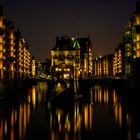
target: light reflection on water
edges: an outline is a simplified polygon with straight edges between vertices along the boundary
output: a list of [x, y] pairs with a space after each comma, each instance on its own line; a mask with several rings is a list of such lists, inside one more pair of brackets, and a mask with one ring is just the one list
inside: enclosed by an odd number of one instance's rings
[[47, 91], [47, 83], [38, 83], [40, 84], [27, 88], [24, 92], [18, 93], [16, 98], [12, 99], [8, 98], [0, 101], [0, 140], [7, 140], [5, 139], [14, 140], [21, 140], [34, 138], [40, 139], [45, 136], [51, 140], [63, 140], [61, 139], [70, 140], [78, 140], [90, 139], [98, 138], [99, 139], [105, 138], [120, 139], [125, 139], [132, 140], [131, 127], [132, 120], [131, 113], [127, 108], [126, 104], [122, 103], [122, 98], [120, 95], [119, 91], [114, 89], [103, 86], [97, 85], [92, 86], [87, 92], [87, 96], [81, 96], [73, 102], [67, 106], [67, 105], [62, 106], [56, 105], [52, 105], [46, 98], [46, 94], [50, 94]]

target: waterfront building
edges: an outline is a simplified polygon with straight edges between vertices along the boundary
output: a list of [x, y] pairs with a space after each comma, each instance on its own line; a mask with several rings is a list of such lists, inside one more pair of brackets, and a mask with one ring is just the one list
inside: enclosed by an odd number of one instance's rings
[[21, 79], [28, 78], [30, 76], [31, 60], [31, 56], [29, 48], [29, 44], [28, 43], [21, 34], [19, 30], [16, 30], [15, 33], [15, 78], [17, 79]]
[[113, 74], [113, 58], [114, 54], [110, 54], [102, 57], [100, 56], [101, 57], [96, 57], [93, 61], [93, 74], [94, 78], [107, 78], [112, 76]]
[[138, 66], [134, 65], [139, 63], [135, 61], [139, 61], [140, 57], [140, 0], [138, 0], [136, 3], [136, 10], [133, 14], [125, 28], [125, 74], [127, 77], [130, 76], [134, 76], [135, 74], [135, 68]]
[[109, 54], [107, 55], [102, 58], [103, 59], [102, 62], [103, 67], [102, 65], [103, 71], [102, 69], [103, 74], [103, 77], [108, 78], [106, 77], [111, 77], [113, 74], [113, 58], [114, 54]]
[[93, 73], [93, 59], [92, 46], [89, 36], [86, 38], [81, 38], [79, 39], [80, 51], [80, 62], [81, 68], [80, 66], [81, 74], [81, 78], [83, 79], [87, 79], [92, 77]]
[[32, 56], [31, 63], [31, 77], [35, 77], [36, 75], [36, 61], [34, 57], [35, 56]]
[[102, 57], [100, 56], [101, 57], [96, 57], [93, 61], [93, 76], [96, 77], [101, 77], [102, 75]]
[[51, 68], [52, 80], [63, 80], [76, 79], [80, 77], [80, 46], [78, 41], [77, 38], [70, 38], [66, 36], [63, 36], [63, 37], [59, 39], [59, 37], [56, 38], [56, 43], [55, 47], [51, 50]]
[[84, 38], [71, 37], [64, 36], [63, 37], [59, 39], [59, 37], [56, 38], [56, 43], [55, 47], [51, 50], [51, 65], [52, 79], [54, 80], [65, 79], [69, 80], [70, 79], [76, 79], [78, 78], [87, 79], [92, 77], [93, 69], [93, 64], [92, 59], [93, 61], [92, 54], [92, 49], [91, 42], [89, 38], [90, 37]]
[[3, 54], [6, 50], [4, 48], [4, 37], [5, 23], [5, 18], [3, 13], [3, 9], [0, 5], [0, 79], [3, 79], [4, 75], [3, 77], [3, 72], [4, 68], [3, 65], [3, 61], [4, 57]]
[[15, 28], [13, 22], [11, 21], [7, 21], [3, 14], [3, 10], [1, 6], [0, 9], [0, 79], [5, 79], [3, 80], [12, 79], [23, 79], [29, 77], [31, 72], [29, 71], [31, 70], [30, 66], [31, 60], [31, 56], [28, 43], [20, 32], [20, 31]]
[[14, 79], [14, 73], [15, 57], [15, 53], [14, 55], [15, 50], [14, 46], [15, 42], [14, 44], [15, 37], [14, 35], [15, 29], [14, 25], [12, 21], [8, 21], [7, 23], [6, 21], [6, 24], [4, 32], [4, 36], [5, 36], [4, 40], [3, 49], [4, 49], [3, 56], [3, 71], [4, 79]]
[[121, 77], [119, 76], [124, 76], [125, 74], [125, 48], [123, 43], [121, 43], [118, 45], [119, 46], [115, 48], [115, 51], [113, 59], [113, 75], [119, 77], [117, 76]]
[[133, 68], [131, 68], [133, 56], [133, 52], [132, 54], [133, 50], [132, 39], [131, 27], [131, 23], [129, 21], [128, 25], [125, 26], [125, 41], [124, 39], [125, 47], [125, 74], [126, 76], [130, 76], [131, 74], [131, 69]]

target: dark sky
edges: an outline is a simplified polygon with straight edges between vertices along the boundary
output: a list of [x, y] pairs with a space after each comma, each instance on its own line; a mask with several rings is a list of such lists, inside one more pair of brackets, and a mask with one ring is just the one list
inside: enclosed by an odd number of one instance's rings
[[4, 7], [4, 14], [8, 20], [12, 20], [16, 28], [20, 29], [22, 34], [29, 43], [30, 45], [31, 54], [35, 56], [36, 59], [40, 61], [44, 61], [45, 59], [50, 57], [50, 50], [54, 47], [55, 43], [56, 36], [62, 37], [64, 35], [70, 36], [85, 37], [89, 35], [92, 42], [94, 56], [99, 56], [99, 54], [106, 55], [114, 52], [115, 48], [123, 39], [124, 27], [125, 26], [135, 10], [136, 0], [0, 0], [0, 4]]

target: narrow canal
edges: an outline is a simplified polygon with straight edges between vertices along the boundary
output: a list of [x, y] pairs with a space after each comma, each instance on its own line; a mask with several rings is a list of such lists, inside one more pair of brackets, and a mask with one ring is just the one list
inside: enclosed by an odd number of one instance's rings
[[36, 139], [41, 140], [91, 140], [135, 140], [140, 139], [140, 114], [139, 116], [140, 108], [139, 110], [140, 105], [139, 100], [137, 97], [137, 91], [127, 91], [117, 88], [118, 89], [107, 86], [95, 84], [78, 94], [80, 95], [72, 102], [68, 102], [68, 104], [63, 104], [63, 100], [61, 101], [61, 105], [57, 104], [53, 105], [49, 103], [51, 102], [47, 99], [47, 94], [51, 94], [48, 91], [48, 87], [47, 83], [41, 82], [36, 85], [30, 86], [23, 89], [18, 87], [10, 88], [6, 86], [0, 85], [0, 140], [32, 140]]

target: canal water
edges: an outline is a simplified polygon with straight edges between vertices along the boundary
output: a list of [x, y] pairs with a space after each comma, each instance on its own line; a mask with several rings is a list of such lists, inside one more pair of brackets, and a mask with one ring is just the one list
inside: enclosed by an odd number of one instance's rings
[[84, 90], [80, 90], [74, 101], [70, 101], [67, 98], [64, 103], [62, 100], [56, 104], [52, 104], [48, 98], [47, 94], [50, 94], [47, 83], [41, 82], [36, 85], [29, 86], [24, 88], [17, 86], [13, 87], [1, 84], [0, 87], [0, 140], [60, 140], [136, 140], [140, 139], [140, 105], [138, 97], [138, 92], [131, 90], [124, 89], [118, 88], [114, 88], [110, 86], [101, 85], [97, 84], [93, 84]]

